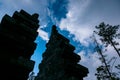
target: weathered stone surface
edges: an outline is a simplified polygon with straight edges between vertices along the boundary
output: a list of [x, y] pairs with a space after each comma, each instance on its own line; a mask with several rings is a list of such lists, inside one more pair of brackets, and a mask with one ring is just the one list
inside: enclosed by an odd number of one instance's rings
[[34, 79], [37, 80], [83, 80], [83, 77], [87, 76], [88, 72], [88, 69], [87, 68], [83, 66], [78, 64], [79, 60], [81, 59], [80, 56], [75, 53], [74, 54], [75, 47], [69, 43], [70, 41], [66, 38], [57, 32], [59, 31], [56, 30], [56, 26], [53, 25], [51, 34], [49, 42], [46, 45], [46, 49], [42, 56], [43, 58], [42, 62], [39, 65], [39, 70], [40, 70], [36, 78]]
[[31, 15], [26, 12], [23, 10], [19, 11], [21, 12], [15, 11], [15, 12], [12, 17], [6, 14], [5, 17], [4, 15], [0, 24], [0, 38], [1, 36], [0, 43], [0, 64], [1, 62], [0, 70], [2, 75], [1, 76], [2, 79], [5, 80], [27, 80], [29, 74], [33, 69], [35, 62], [35, 61], [30, 60], [30, 58], [34, 52], [34, 49], [35, 51], [37, 45], [34, 41], [36, 38], [38, 34], [37, 30], [39, 26], [38, 23], [39, 22], [38, 18], [38, 14], [34, 13], [36, 14]]

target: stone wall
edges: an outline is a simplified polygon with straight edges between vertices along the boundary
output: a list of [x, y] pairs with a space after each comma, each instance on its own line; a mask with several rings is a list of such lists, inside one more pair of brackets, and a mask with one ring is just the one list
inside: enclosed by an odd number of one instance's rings
[[70, 41], [66, 38], [60, 34], [58, 32], [55, 25], [53, 25], [51, 34], [50, 39], [46, 45], [46, 49], [42, 56], [43, 58], [42, 62], [39, 65], [39, 72], [36, 77], [35, 80], [83, 80], [83, 77], [86, 77], [88, 73], [88, 69], [85, 67], [77, 63], [81, 60], [80, 56], [75, 53], [74, 54], [75, 47], [69, 43]]
[[21, 10], [19, 12], [17, 11], [16, 10], [12, 16], [12, 17], [7, 14], [3, 16], [3, 17], [0, 24], [0, 64], [1, 64], [0, 68], [1, 74], [1, 78], [4, 80], [27, 80], [29, 74], [33, 69], [35, 62], [35, 61], [30, 60], [30, 58], [34, 52], [34, 49], [35, 51], [37, 45], [34, 41], [36, 38], [38, 34], [37, 30], [39, 26], [38, 24], [39, 22], [38, 17], [39, 15], [35, 13], [36, 14], [31, 15], [26, 12], [27, 11]]

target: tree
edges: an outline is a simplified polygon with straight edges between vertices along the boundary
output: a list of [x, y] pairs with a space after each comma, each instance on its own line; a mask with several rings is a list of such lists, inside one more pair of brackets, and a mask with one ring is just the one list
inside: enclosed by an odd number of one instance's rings
[[[94, 35], [93, 35], [92, 39], [94, 40], [95, 44], [95, 49], [100, 56], [99, 59], [101, 61], [102, 65], [101, 65], [96, 69], [97, 71], [97, 73], [95, 73], [95, 77], [96, 76], [98, 80], [120, 80], [120, 78], [117, 76], [120, 75], [116, 72], [113, 72], [112, 69], [117, 58], [113, 56], [110, 60], [108, 60], [106, 59], [107, 55], [104, 55], [103, 52], [103, 48], [101, 47], [100, 46], [96, 39]], [[117, 66], [115, 67], [120, 69], [120, 65]], [[106, 48], [105, 51], [107, 51]], [[111, 62], [112, 64], [110, 64]], [[112, 62], [113, 60], [113, 63]]]
[[[95, 73], [95, 74], [98, 80], [120, 80], [120, 78], [118, 76], [119, 76], [119, 73], [118, 72], [114, 72], [112, 71], [112, 67], [113, 65], [110, 65], [110, 64], [112, 61], [110, 61], [110, 63], [108, 63], [109, 61], [106, 60], [106, 63], [107, 63], [107, 69], [106, 69], [106, 66], [104, 65], [104, 63], [102, 63], [102, 65], [101, 65], [96, 69], [97, 70], [97, 73]], [[113, 57], [110, 59], [115, 60], [115, 58]], [[106, 59], [106, 56], [103, 58]], [[109, 73], [108, 72], [107, 69], [109, 70]], [[114, 59], [113, 58], [114, 58]], [[101, 61], [102, 62], [102, 61]], [[110, 74], [110, 75], [109, 75]]]
[[120, 33], [117, 33], [117, 31], [118, 31], [120, 26], [118, 25], [113, 26], [108, 24], [106, 24], [104, 22], [100, 23], [97, 27], [96, 25], [96, 29], [99, 31], [93, 31], [101, 37], [100, 39], [106, 46], [106, 47], [110, 44], [113, 46], [120, 58], [120, 51], [119, 53], [120, 49], [115, 46], [120, 44], [113, 39], [117, 38], [120, 39]]
[[107, 79], [112, 80], [112, 76], [109, 70], [109, 66], [107, 64], [105, 57], [105, 55], [103, 55], [102, 50], [99, 45], [94, 35], [92, 36], [94, 37], [92, 37], [95, 43], [95, 49], [101, 57], [99, 58], [104, 65], [103, 67], [103, 65], [98, 67], [97, 69], [97, 73], [94, 75], [96, 75], [98, 80], [104, 79], [103, 80]]

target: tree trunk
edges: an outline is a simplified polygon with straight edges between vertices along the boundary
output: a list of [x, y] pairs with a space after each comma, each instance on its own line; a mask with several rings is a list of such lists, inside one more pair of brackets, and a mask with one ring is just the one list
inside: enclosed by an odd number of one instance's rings
[[100, 48], [99, 47], [98, 45], [98, 51], [102, 58], [105, 65], [107, 71], [110, 77], [110, 80], [112, 80], [112, 76], [109, 70], [105, 59], [102, 53]]
[[117, 53], [120, 58], [120, 54], [118, 50], [111, 39], [109, 37], [109, 40], [112, 46], [113, 46]]
[[100, 48], [99, 47], [99, 46], [96, 40], [95, 41], [98, 53], [100, 54], [103, 60], [103, 62], [105, 65], [105, 66], [110, 78], [110, 80], [112, 80], [112, 76], [109, 70], [105, 59]]

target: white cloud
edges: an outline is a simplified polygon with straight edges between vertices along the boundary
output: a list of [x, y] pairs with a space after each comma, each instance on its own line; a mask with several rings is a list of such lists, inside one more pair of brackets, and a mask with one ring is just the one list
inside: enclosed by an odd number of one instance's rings
[[[95, 77], [96, 69], [97, 67], [101, 65], [101, 61], [99, 59], [100, 55], [99, 54], [95, 52], [96, 53], [88, 53], [88, 56], [86, 56], [84, 51], [82, 51], [77, 54], [81, 56], [81, 61], [78, 63], [88, 68], [89, 72], [88, 76], [83, 79], [86, 80], [96, 80], [96, 75]], [[116, 64], [120, 64], [120, 63], [119, 63], [120, 59], [116, 52], [113, 48], [112, 46], [108, 46], [107, 49], [109, 50], [105, 52], [102, 54], [107, 55], [106, 60], [107, 58], [107, 62], [110, 61], [111, 58], [114, 57], [115, 57], [110, 63], [112, 66], [113, 64], [113, 67], [111, 67], [112, 72], [118, 72], [118, 71], [114, 66], [118, 65]], [[120, 76], [119, 74], [118, 76]]]
[[74, 40], [79, 41], [85, 44], [86, 43], [85, 38], [88, 38], [91, 34], [91, 28], [88, 28], [88, 23], [87, 25], [85, 24], [81, 24], [81, 18], [85, 10], [88, 6], [90, 3], [90, 1], [89, 0], [85, 0], [84, 2], [84, 0], [80, 0], [74, 1], [75, 0], [70, 0], [69, 8], [69, 12], [67, 14], [67, 18], [63, 19], [62, 20], [60, 23], [60, 28], [63, 30], [64, 29], [70, 32], [70, 34], [74, 34], [75, 36]]
[[[60, 23], [60, 29], [62, 30], [66, 30], [70, 32], [70, 34], [71, 34], [75, 35], [74, 39], [72, 39], [78, 41], [84, 45], [88, 45], [88, 41], [85, 40], [88, 40], [89, 36], [92, 35], [93, 31], [95, 30], [95, 26], [100, 24], [100, 23], [104, 21], [107, 24], [117, 24], [115, 25], [119, 24], [120, 18], [115, 16], [119, 16], [118, 14], [120, 10], [118, 10], [117, 6], [113, 6], [114, 5], [116, 5], [114, 1], [109, 3], [108, 4], [108, 6], [104, 5], [108, 2], [103, 1], [104, 0], [100, 1], [97, 5], [97, 2], [93, 0], [79, 0], [73, 1], [75, 0], [69, 0], [70, 2], [68, 6], [68, 12], [66, 16], [67, 16], [67, 18], [63, 18]], [[114, 13], [117, 15], [113, 16], [113, 12], [112, 11], [114, 8]], [[105, 8], [104, 11], [105, 12], [101, 11], [104, 9], [103, 8]], [[113, 7], [109, 6], [109, 5], [113, 5], [111, 6]], [[110, 12], [112, 13], [109, 13]]]
[[96, 70], [96, 69], [101, 63], [98, 59], [98, 54], [96, 53], [93, 54], [89, 53], [89, 56], [85, 56], [85, 52], [84, 51], [80, 52], [77, 54], [81, 56], [81, 61], [78, 63], [88, 68], [89, 72], [88, 76], [84, 77], [84, 80], [96, 80], [95, 74]]
[[48, 33], [40, 29], [38, 29], [39, 36], [44, 40], [47, 41], [49, 40]]
[[[106, 24], [110, 24], [115, 25], [120, 24], [119, 22], [120, 20], [118, 13], [120, 13], [117, 7], [119, 5], [112, 2], [112, 1], [109, 3], [106, 2], [103, 0], [98, 3], [94, 0], [79, 0], [73, 1], [75, 0], [70, 0], [67, 16], [67, 18], [62, 19], [60, 23], [60, 29], [62, 30], [66, 30], [70, 32], [70, 34], [71, 34], [76, 36], [72, 39], [79, 42], [83, 44], [82, 45], [86, 46], [90, 43], [90, 39], [89, 38], [92, 34], [95, 29], [95, 26], [100, 24], [100, 23], [104, 21]], [[78, 53], [81, 57], [81, 59], [80, 64], [88, 68], [89, 70], [89, 72], [88, 77], [85, 77], [84, 80], [96, 80], [96, 79], [95, 75], [96, 69], [101, 63], [98, 58], [98, 53], [88, 53], [88, 56], [84, 55], [86, 54], [85, 51], [83, 51]], [[108, 51], [105, 53], [109, 56], [107, 58], [109, 59], [114, 56], [118, 57], [118, 55], [113, 53], [116, 53], [112, 47], [108, 47]], [[116, 64], [118, 64], [119, 58], [117, 58]], [[117, 15], [113, 16], [113, 12]], [[104, 5], [107, 3], [108, 5], [108, 6]], [[115, 10], [112, 12], [113, 8]], [[105, 8], [104, 10], [103, 12], [103, 8]], [[119, 40], [116, 41], [120, 42]], [[110, 4], [112, 6], [109, 6]], [[116, 17], [117, 16], [119, 17]]]

